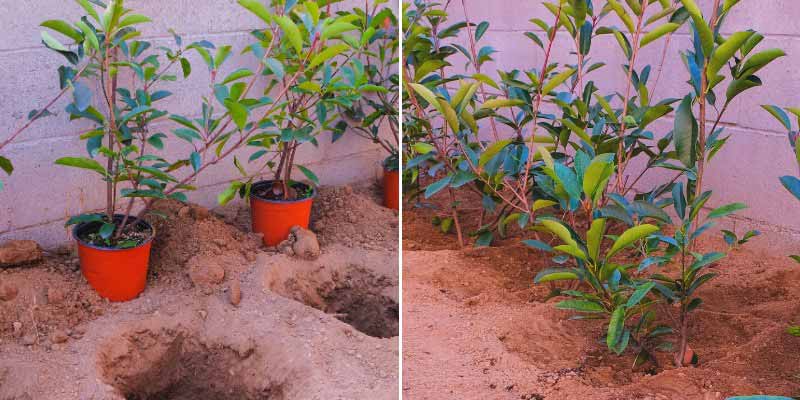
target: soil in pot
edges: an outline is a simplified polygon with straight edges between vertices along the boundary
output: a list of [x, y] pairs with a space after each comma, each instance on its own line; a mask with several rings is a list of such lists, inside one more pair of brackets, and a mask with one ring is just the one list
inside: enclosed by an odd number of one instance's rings
[[[78, 243], [78, 252], [82, 273], [92, 287], [103, 297], [113, 301], [128, 301], [138, 296], [145, 288], [151, 247], [154, 230], [147, 222], [140, 220], [134, 220], [131, 224], [131, 229], [121, 235], [119, 239], [114, 241], [108, 241], [100, 236], [99, 232], [103, 224], [99, 222], [92, 222], [80, 224], [74, 228], [73, 235]], [[125, 216], [115, 215], [115, 222], [120, 224]]]
[[263, 240], [266, 246], [276, 246], [287, 238], [293, 226], [300, 226], [307, 229], [309, 224], [312, 204], [316, 191], [313, 186], [298, 182], [292, 182], [289, 186], [289, 191], [285, 196], [282, 190], [278, 190], [273, 181], [262, 181], [253, 185], [251, 192], [252, 227], [254, 232], [263, 234]]

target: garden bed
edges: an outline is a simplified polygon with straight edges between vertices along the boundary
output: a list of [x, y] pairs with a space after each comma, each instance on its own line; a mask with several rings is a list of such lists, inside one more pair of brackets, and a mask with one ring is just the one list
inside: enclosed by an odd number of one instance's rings
[[[147, 288], [137, 299], [126, 303], [110, 303], [100, 298], [83, 279], [71, 247], [50, 254], [36, 264], [0, 271], [0, 288], [7, 300], [0, 303], [0, 399], [186, 399], [190, 398], [229, 399], [358, 398], [391, 399], [397, 394], [398, 322], [397, 244], [389, 239], [397, 232], [397, 213], [379, 206], [375, 187], [364, 185], [356, 187], [322, 188], [312, 224], [330, 224], [341, 228], [340, 232], [368, 232], [353, 241], [321, 228], [321, 254], [317, 260], [302, 259], [285, 250], [264, 248], [248, 228], [248, 210], [239, 204], [213, 210], [176, 203], [159, 203], [154, 209], [168, 216], [167, 220], [153, 219], [158, 235], [152, 253]], [[323, 301], [314, 304], [283, 289], [287, 281], [275, 280], [279, 275], [306, 286]], [[295, 268], [316, 273], [288, 276]], [[365, 302], [355, 295], [370, 294]]]
[[[430, 221], [435, 216], [447, 216], [449, 201], [439, 194], [423, 207], [406, 206], [404, 215], [403, 262], [404, 334], [403, 392], [408, 398], [419, 399], [447, 397], [469, 399], [723, 399], [727, 396], [747, 394], [800, 395], [800, 368], [795, 360], [800, 351], [800, 339], [787, 334], [786, 327], [800, 318], [800, 271], [790, 258], [769, 251], [768, 238], [758, 238], [712, 268], [721, 275], [701, 291], [705, 302], [694, 317], [690, 344], [700, 357], [699, 367], [676, 369], [667, 353], [658, 353], [659, 367], [649, 363], [634, 369], [631, 351], [615, 357], [600, 339], [603, 335], [604, 322], [571, 320], [572, 313], [555, 309], [548, 284], [533, 285], [535, 274], [552, 264], [549, 255], [520, 244], [521, 232], [512, 230], [510, 237], [496, 242], [493, 247], [457, 249], [455, 234], [444, 235]], [[480, 201], [464, 194], [459, 200], [467, 215], [468, 224], [478, 220]], [[699, 245], [703, 251], [722, 248], [725, 244], [711, 235]], [[476, 227], [467, 225], [465, 233]]]

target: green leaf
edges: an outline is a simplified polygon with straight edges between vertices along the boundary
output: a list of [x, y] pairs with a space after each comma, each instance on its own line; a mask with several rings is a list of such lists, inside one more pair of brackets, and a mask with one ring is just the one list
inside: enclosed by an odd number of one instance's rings
[[107, 174], [106, 169], [100, 164], [96, 161], [92, 159], [79, 157], [64, 157], [56, 160], [54, 164], [60, 165], [92, 170], [97, 172], [104, 176], [108, 175]]
[[342, 34], [342, 33], [359, 29], [356, 26], [349, 23], [343, 22], [335, 22], [323, 28], [321, 39], [326, 40], [336, 37]]
[[799, 200], [800, 200], [800, 181], [797, 177], [789, 176], [784, 176], [780, 178], [780, 180], [783, 186]]
[[602, 158], [598, 155], [590, 164], [585, 171], [582, 184], [584, 193], [588, 199], [596, 200], [603, 191], [604, 187], [614, 170], [614, 164], [606, 158]]
[[297, 168], [304, 174], [306, 178], [312, 182], [315, 186], [319, 186], [320, 184], [318, 177], [309, 169], [301, 165], [296, 165]]
[[249, 113], [247, 107], [235, 101], [228, 100], [224, 103], [226, 107], [230, 113], [231, 117], [239, 129], [240, 130], [244, 129], [247, 124], [248, 117]]
[[772, 105], [761, 105], [762, 108], [767, 111], [785, 127], [788, 131], [792, 131], [791, 122], [788, 115], [780, 108], [776, 106]]
[[425, 191], [425, 199], [429, 198], [435, 194], [449, 185], [452, 179], [452, 175], [449, 175], [444, 178], [428, 186]]
[[124, 17], [120, 22], [118, 28], [120, 29], [129, 26], [150, 22], [152, 21], [150, 18], [143, 15], [135, 14], [131, 14]]
[[480, 109], [495, 109], [503, 107], [521, 106], [525, 104], [525, 102], [521, 100], [515, 99], [500, 98], [491, 99], [486, 101], [481, 105]]
[[265, 23], [270, 24], [272, 20], [272, 15], [263, 4], [260, 0], [238, 0], [238, 3], [264, 21]]
[[564, 268], [554, 268], [552, 269], [547, 269], [542, 271], [537, 274], [534, 280], [535, 283], [543, 283], [555, 281], [570, 280], [578, 280], [579, 276], [572, 270]]
[[197, 172], [199, 171], [202, 165], [202, 161], [201, 156], [197, 151], [195, 151], [191, 153], [190, 158], [190, 162], [194, 171]]
[[48, 20], [43, 22], [40, 26], [48, 28], [60, 33], [70, 38], [79, 43], [83, 41], [83, 35], [69, 24], [67, 22], [60, 20]]
[[486, 148], [480, 156], [478, 164], [479, 167], [483, 167], [499, 153], [513, 141], [510, 139], [504, 139], [493, 143]]
[[692, 105], [692, 98], [688, 94], [683, 100], [676, 113], [674, 123], [674, 140], [678, 158], [686, 167], [690, 168], [694, 166], [697, 160], [697, 145], [698, 135], [697, 122], [693, 114]]
[[75, 23], [81, 30], [84, 36], [88, 42], [92, 49], [99, 50], [100, 48], [99, 40], [94, 31], [83, 21], [79, 21]]
[[627, 308], [631, 308], [637, 305], [650, 291], [655, 285], [655, 282], [651, 281], [639, 286], [638, 286], [629, 299], [626, 305]]
[[412, 148], [418, 153], [422, 155], [435, 151], [435, 147], [432, 145], [428, 143], [422, 142], [417, 142], [412, 145]]
[[344, 52], [349, 49], [349, 46], [345, 44], [338, 44], [331, 46], [327, 47], [322, 51], [314, 56], [309, 64], [308, 68], [311, 69]]
[[98, 22], [100, 22], [100, 18], [97, 12], [93, 6], [86, 0], [76, 0], [77, 3], [86, 11], [88, 15], [95, 19]]
[[714, 44], [714, 37], [713, 33], [703, 17], [701, 10], [697, 5], [694, 0], [680, 0], [691, 17], [700, 38], [703, 51], [706, 57], [713, 52]]
[[232, 46], [228, 45], [219, 47], [214, 58], [214, 65], [215, 69], [219, 69], [221, 67], [231, 54]]
[[48, 32], [42, 31], [41, 36], [44, 43], [48, 48], [58, 51], [65, 52], [69, 51], [61, 42], [51, 36]]
[[65, 226], [69, 226], [83, 223], [94, 222], [100, 222], [104, 221], [104, 214], [93, 213], [91, 214], [84, 214], [76, 216], [71, 217], [66, 221]]
[[637, 241], [643, 239], [652, 234], [660, 230], [658, 227], [650, 224], [643, 224], [641, 225], [630, 228], [621, 234], [616, 240], [606, 257], [609, 259], [623, 249]]
[[710, 219], [722, 218], [740, 210], [747, 209], [747, 205], [740, 203], [733, 203], [715, 209], [710, 212], [707, 217]]
[[568, 310], [572, 310], [580, 312], [593, 313], [601, 313], [605, 311], [602, 305], [591, 301], [585, 300], [565, 300], [556, 304], [556, 308], [561, 309]]
[[106, 222], [101, 227], [98, 232], [101, 237], [106, 240], [110, 238], [116, 229], [116, 225], [115, 224]]
[[625, 314], [626, 306], [618, 306], [613, 312], [609, 323], [606, 340], [607, 346], [611, 349], [616, 348], [618, 343], [622, 337], [622, 334], [624, 330]]
[[443, 116], [453, 131], [454, 132], [458, 132], [460, 126], [457, 113], [448, 102], [444, 99], [438, 99], [440, 106], [443, 112]]
[[242, 68], [235, 71], [230, 74], [223, 80], [222, 85], [227, 84], [234, 81], [254, 75], [252, 71], [246, 68]]
[[274, 18], [275, 22], [279, 25], [283, 32], [286, 38], [292, 46], [298, 55], [302, 54], [303, 41], [298, 27], [289, 17], [283, 16], [275, 16]]
[[4, 157], [0, 156], [0, 169], [2, 169], [7, 175], [11, 175], [13, 172], [13, 166], [10, 160]]
[[576, 71], [575, 69], [569, 68], [563, 71], [556, 75], [548, 81], [546, 85], [542, 89], [542, 94], [547, 94], [554, 90], [557, 87], [563, 83], [573, 75]]
[[[795, 262], [800, 263], [800, 255], [790, 255], [792, 256], [788, 256], [795, 261]], [[800, 336], [799, 334], [798, 336]]]
[[606, 218], [598, 218], [591, 222], [591, 226], [587, 233], [586, 239], [589, 256], [592, 260], [598, 260], [601, 244], [606, 231]]
[[436, 108], [439, 112], [443, 114], [443, 111], [436, 95], [429, 89], [424, 85], [413, 83], [408, 84], [413, 90], [413, 92], [419, 95], [423, 98], [432, 106]]
[[230, 184], [228, 188], [226, 188], [223, 192], [218, 195], [217, 201], [219, 205], [225, 205], [234, 199], [239, 190], [243, 185], [241, 182], [235, 181]]
[[776, 59], [787, 55], [782, 49], [768, 49], [755, 54], [746, 61], [740, 70], [741, 71], [740, 76], [744, 76], [751, 75], [763, 68]]
[[734, 98], [743, 92], [754, 87], [757, 87], [762, 85], [761, 79], [753, 75], [751, 75], [744, 78], [734, 79], [730, 84], [726, 92], [727, 102], [731, 102]]
[[549, 245], [541, 241], [537, 240], [529, 239], [530, 240], [525, 240], [524, 239], [523, 244], [530, 247], [548, 252], [552, 252], [553, 248]]
[[561, 222], [550, 219], [542, 219], [540, 222], [546, 229], [560, 238], [566, 244], [574, 247], [578, 247], [577, 241], [573, 237], [569, 229]]
[[675, 23], [670, 23], [666, 23], [652, 30], [644, 35], [643, 36], [640, 42], [640, 47], [642, 48], [653, 42], [657, 40], [663, 36], [673, 32], [678, 29], [682, 25]]
[[723, 43], [719, 45], [711, 56], [709, 63], [708, 62], [707, 76], [710, 81], [715, 80], [719, 72], [735, 54], [749, 38], [753, 35], [754, 31], [741, 31], [733, 34]]
[[73, 95], [74, 103], [76, 108], [81, 112], [86, 111], [89, 107], [91, 105], [92, 93], [88, 86], [80, 82], [76, 82], [74, 86]]
[[276, 59], [269, 57], [264, 60], [264, 62], [275, 75], [279, 78], [283, 78], [285, 71], [282, 63]]

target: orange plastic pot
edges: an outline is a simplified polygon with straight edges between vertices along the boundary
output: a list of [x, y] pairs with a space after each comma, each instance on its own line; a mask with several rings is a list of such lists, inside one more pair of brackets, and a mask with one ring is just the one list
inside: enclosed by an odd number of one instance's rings
[[313, 199], [316, 195], [316, 188], [311, 196], [300, 200], [288, 201], [267, 199], [254, 194], [261, 189], [272, 187], [272, 181], [261, 181], [252, 186], [250, 198], [252, 226], [253, 232], [262, 233], [264, 245], [275, 246], [288, 238], [291, 228], [296, 225], [307, 229], [309, 225]]
[[399, 204], [400, 198], [399, 171], [391, 171], [384, 169], [383, 178], [384, 206], [388, 208], [399, 210]]
[[[155, 232], [151, 225], [141, 220], [135, 223], [148, 227], [152, 234], [147, 241], [134, 248], [120, 249], [99, 247], [86, 242], [79, 237], [88, 230], [97, 229], [92, 223], [79, 224], [73, 230], [73, 236], [78, 244], [78, 251], [82, 273], [89, 283], [100, 296], [116, 302], [128, 301], [137, 297], [145, 288], [148, 270], [150, 251]], [[116, 215], [115, 219], [122, 216]]]

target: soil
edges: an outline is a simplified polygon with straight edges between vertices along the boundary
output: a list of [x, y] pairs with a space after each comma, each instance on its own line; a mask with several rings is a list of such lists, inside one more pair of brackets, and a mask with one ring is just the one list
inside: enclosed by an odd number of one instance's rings
[[252, 188], [252, 194], [259, 198], [276, 201], [295, 201], [305, 199], [313, 195], [314, 189], [309, 185], [299, 182], [293, 182], [287, 189], [287, 196], [284, 197], [283, 190], [274, 191], [272, 183], [268, 181], [264, 181], [256, 184]]
[[[723, 399], [729, 396], [760, 394], [800, 396], [800, 338], [786, 334], [787, 327], [800, 321], [800, 271], [792, 260], [770, 250], [771, 242], [759, 237], [712, 268], [720, 275], [699, 292], [705, 304], [692, 316], [690, 345], [700, 358], [698, 367], [673, 368], [670, 353], [658, 353], [659, 367], [649, 364], [633, 369], [633, 355], [629, 352], [617, 357], [604, 348], [602, 321], [571, 320], [572, 313], [555, 309], [550, 286], [532, 284], [536, 273], [552, 264], [548, 255], [520, 244], [522, 233], [518, 231], [488, 247], [459, 249], [454, 233], [445, 235], [429, 222], [433, 216], [449, 215], [449, 198], [439, 196], [418, 206], [405, 205], [403, 232], [403, 397], [409, 399], [571, 399], [626, 400], [661, 399], [700, 400]], [[459, 199], [466, 213], [479, 217], [480, 200], [467, 195]], [[712, 235], [700, 245], [702, 251], [723, 250], [724, 242]], [[468, 224], [475, 220], [467, 216]]]
[[[100, 233], [103, 223], [99, 222], [84, 223], [77, 226], [77, 236], [84, 242], [97, 247], [112, 249], [123, 249], [136, 247], [143, 244], [152, 238], [152, 228], [146, 224], [140, 222], [134, 223], [130, 220], [126, 222], [126, 228], [116, 236], [106, 239], [102, 237]], [[115, 214], [114, 221], [118, 226], [122, 224], [124, 216]], [[108, 217], [103, 219], [108, 222]]]
[[[383, 239], [375, 240], [370, 249], [331, 242], [322, 246], [318, 260], [292, 258], [261, 246], [260, 237], [238, 227], [248, 208], [240, 203], [217, 210], [171, 202], [160, 202], [154, 209], [165, 217], [148, 217], [156, 230], [146, 291], [135, 300], [124, 303], [111, 303], [99, 297], [83, 279], [73, 246], [46, 253], [43, 261], [16, 268], [0, 270], [0, 399], [366, 399], [396, 399], [398, 391], [398, 267], [396, 250], [381, 249]], [[293, 279], [307, 286], [320, 296], [320, 303], [313, 303], [286, 290], [278, 275], [289, 277], [294, 269], [306, 271]], [[362, 201], [372, 201], [359, 189], [349, 191]], [[382, 223], [397, 226], [396, 214], [388, 214], [393, 219]], [[349, 230], [370, 229], [355, 226], [360, 220], [348, 224]], [[234, 224], [225, 221], [233, 215]]]

